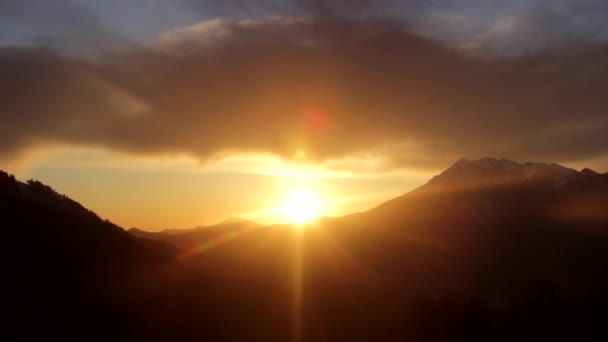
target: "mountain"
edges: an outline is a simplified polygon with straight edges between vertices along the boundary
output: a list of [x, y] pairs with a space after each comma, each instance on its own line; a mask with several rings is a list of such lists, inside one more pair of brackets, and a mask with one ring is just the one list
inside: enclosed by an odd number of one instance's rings
[[[66, 196], [59, 194], [50, 187], [32, 179], [26, 183], [19, 182], [12, 176], [0, 171], [0, 200], [3, 224], [6, 228], [5, 235], [8, 241], [27, 243], [29, 249], [36, 250], [38, 255], [24, 254], [25, 261], [30, 261], [27, 257], [37, 258], [31, 264], [61, 261], [64, 267], [69, 266], [75, 268], [92, 261], [99, 267], [103, 266], [114, 267], [114, 263], [119, 260], [122, 265], [166, 259], [174, 253], [174, 249], [166, 245], [161, 245], [152, 241], [136, 238], [108, 220], [103, 220], [93, 212]], [[23, 248], [21, 246], [9, 245], [9, 247]], [[80, 257], [74, 259], [74, 254]]]
[[342, 341], [409, 340], [420, 341], [471, 340], [606, 340], [603, 315], [608, 299], [608, 175], [588, 170], [577, 171], [553, 164], [519, 163], [502, 159], [485, 158], [478, 160], [461, 160], [419, 188], [365, 212], [334, 218], [327, 218], [297, 229], [288, 225], [263, 226], [237, 219], [206, 227], [150, 233], [133, 228], [128, 233], [40, 183], [21, 184], [5, 174], [0, 178], [1, 207], [9, 253], [12, 292], [16, 301], [9, 312], [17, 312], [14, 325], [22, 337], [68, 337], [97, 336], [101, 339], [251, 341], [277, 341], [294, 339], [295, 318], [303, 341]]
[[[578, 171], [554, 164], [518, 163], [503, 159], [485, 158], [478, 160], [461, 160], [417, 189], [368, 211], [343, 217], [323, 219], [303, 230], [280, 228], [273, 226], [258, 229], [246, 238], [218, 245], [193, 256], [191, 262], [202, 263], [219, 255], [237, 260], [238, 264], [253, 270], [259, 266], [288, 278], [293, 269], [293, 255], [299, 243], [303, 255], [306, 280], [309, 331], [323, 325], [342, 339], [341, 329], [351, 330], [347, 337], [389, 338], [403, 336], [402, 317], [421, 315], [420, 326], [450, 325], [454, 330], [439, 329], [437, 340], [452, 339], [460, 334], [480, 333], [488, 339], [516, 338], [523, 339], [529, 331], [542, 336], [574, 337], [581, 328], [589, 329], [599, 317], [598, 308], [607, 303], [608, 268], [608, 176], [587, 169]], [[183, 249], [187, 244], [177, 243], [169, 236], [160, 234], [155, 237]], [[482, 326], [463, 328], [461, 320], [470, 320]], [[198, 242], [195, 230], [190, 233], [190, 246]], [[357, 333], [346, 322], [359, 322]], [[225, 234], [220, 227], [214, 234]]]
[[525, 163], [521, 164], [506, 160], [485, 158], [477, 161], [461, 160], [419, 188], [403, 196], [394, 199], [358, 216], [362, 222], [379, 221], [385, 222], [387, 227], [407, 227], [408, 232], [434, 236], [452, 243], [470, 238], [469, 233], [475, 227], [481, 228], [487, 226], [483, 231], [496, 231], [498, 227], [511, 225], [518, 226], [532, 222], [560, 226], [566, 225], [603, 226], [608, 220], [608, 175], [599, 174], [587, 169], [580, 172], [554, 164]]
[[[454, 287], [442, 286], [454, 291], [459, 280], [463, 280], [462, 287], [469, 289], [471, 283], [477, 284], [473, 292], [488, 291], [499, 297], [519, 286], [518, 291], [535, 291], [532, 287], [542, 282], [552, 282], [553, 287], [563, 287], [564, 291], [575, 292], [577, 286], [585, 286], [588, 294], [607, 285], [603, 270], [608, 266], [608, 254], [605, 249], [608, 236], [608, 175], [586, 170], [580, 172], [554, 164], [529, 163], [521, 164], [502, 159], [484, 158], [476, 161], [461, 160], [414, 191], [385, 203], [367, 212], [345, 218], [352, 229], [367, 230], [374, 226], [381, 240], [392, 241], [387, 236], [398, 237], [416, 244], [424, 244], [439, 249], [450, 250], [459, 257], [444, 265], [451, 272], [437, 272], [445, 276], [449, 273]], [[386, 243], [379, 241], [385, 247], [374, 249], [374, 253], [388, 249]], [[442, 262], [434, 262], [424, 270], [432, 270]]]
[[251, 233], [256, 230], [264, 227], [254, 222], [239, 218], [230, 218], [217, 224], [209, 226], [199, 226], [189, 229], [169, 229], [158, 232], [148, 232], [134, 227], [128, 231], [135, 236], [149, 239], [160, 240], [168, 243], [180, 249], [186, 249], [194, 246], [219, 237], [223, 237], [227, 239], [234, 236], [240, 236]]
[[5, 309], [10, 318], [8, 322], [12, 332], [21, 338], [48, 336], [76, 337], [80, 332], [99, 329], [94, 320], [107, 322], [105, 328], [107, 332], [122, 330], [122, 323], [117, 320], [116, 312], [124, 310], [129, 305], [116, 299], [126, 295], [125, 284], [135, 280], [140, 270], [154, 268], [173, 259], [176, 252], [173, 247], [153, 240], [138, 239], [107, 220], [103, 220], [94, 213], [68, 197], [57, 193], [51, 188], [37, 181], [20, 182], [6, 173], [0, 171], [0, 217], [3, 229], [3, 252], [5, 256]]

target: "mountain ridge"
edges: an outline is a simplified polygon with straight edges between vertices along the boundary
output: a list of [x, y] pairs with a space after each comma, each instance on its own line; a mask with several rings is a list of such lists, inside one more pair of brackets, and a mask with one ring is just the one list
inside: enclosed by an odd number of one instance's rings
[[[602, 314], [608, 302], [608, 176], [588, 171], [571, 171], [558, 166], [484, 160], [476, 162], [464, 161], [420, 187], [368, 211], [354, 215], [320, 220], [297, 230], [286, 225], [263, 227], [234, 222], [177, 234], [150, 234], [154, 241], [131, 236], [143, 232], [132, 228], [129, 233], [68, 202], [50, 188], [22, 185], [0, 172], [0, 208], [6, 227], [10, 259], [7, 279], [11, 290], [9, 327], [37, 341], [53, 336], [75, 341], [95, 330], [99, 339], [172, 340], [289, 340], [295, 289], [302, 289], [302, 312], [303, 340], [574, 340], [582, 336], [606, 336]], [[171, 253], [157, 254], [171, 244]]]
[[[472, 159], [462, 158], [438, 174], [432, 177], [424, 184], [402, 195], [395, 197], [367, 210], [336, 217], [321, 218], [321, 220], [339, 220], [343, 217], [357, 217], [386, 206], [409, 194], [424, 191], [437, 192], [448, 191], [457, 191], [474, 188], [483, 188], [499, 186], [512, 186], [541, 185], [558, 190], [568, 184], [588, 177], [608, 178], [608, 173], [603, 174], [585, 167], [580, 171], [554, 163], [528, 162], [516, 162], [506, 158], [483, 157], [478, 159]], [[179, 229], [168, 229], [158, 232], [152, 232], [144, 230], [131, 231], [137, 235], [151, 237], [155, 234], [177, 234], [181, 235], [203, 230], [211, 227], [217, 229], [228, 223], [235, 225], [242, 224], [248, 224], [257, 225], [261, 227], [290, 226], [290, 224], [278, 224], [263, 225], [240, 218], [229, 218], [212, 225], [202, 225], [191, 228]]]

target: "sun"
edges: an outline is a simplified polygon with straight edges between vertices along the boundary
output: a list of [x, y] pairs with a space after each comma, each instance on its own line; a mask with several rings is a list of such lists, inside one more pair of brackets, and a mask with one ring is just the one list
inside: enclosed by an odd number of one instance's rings
[[319, 216], [321, 209], [321, 205], [318, 197], [313, 192], [306, 190], [297, 190], [289, 192], [282, 207], [282, 213], [286, 220], [293, 223], [302, 223], [313, 220]]

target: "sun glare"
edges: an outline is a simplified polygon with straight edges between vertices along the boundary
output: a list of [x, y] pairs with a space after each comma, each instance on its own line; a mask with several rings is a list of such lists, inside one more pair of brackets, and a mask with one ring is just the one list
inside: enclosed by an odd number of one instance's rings
[[288, 222], [297, 223], [302, 223], [313, 220], [319, 216], [321, 208], [320, 202], [316, 194], [306, 190], [297, 190], [289, 193], [286, 198], [282, 208], [283, 215]]

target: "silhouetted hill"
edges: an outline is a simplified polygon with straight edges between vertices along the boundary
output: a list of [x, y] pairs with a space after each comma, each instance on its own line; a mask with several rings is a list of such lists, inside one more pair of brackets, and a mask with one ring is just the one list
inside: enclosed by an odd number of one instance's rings
[[[55, 262], [54, 258], [60, 258], [64, 266], [71, 263], [75, 267], [80, 263], [94, 262], [99, 266], [118, 261], [124, 265], [134, 262], [160, 260], [166, 259], [174, 253], [170, 247], [144, 241], [136, 238], [108, 220], [103, 220], [94, 213], [66, 196], [59, 194], [50, 187], [32, 179], [26, 183], [19, 182], [12, 176], [0, 171], [0, 204], [2, 208], [2, 219], [9, 235], [15, 242], [26, 243], [40, 254], [44, 251], [47, 255], [43, 259], [38, 256], [36, 262]], [[157, 248], [150, 248], [154, 244]]]
[[77, 334], [87, 327], [97, 327], [93, 319], [108, 320], [107, 330], [111, 331], [118, 326], [112, 323], [117, 320], [115, 302], [125, 284], [132, 280], [132, 275], [145, 268], [157, 266], [174, 258], [175, 250], [168, 245], [155, 241], [136, 238], [111, 222], [102, 220], [94, 213], [67, 197], [59, 194], [49, 187], [37, 181], [19, 182], [12, 176], [0, 171], [0, 217], [3, 229], [3, 251], [9, 261], [5, 270], [8, 300], [5, 307], [12, 323], [11, 328], [23, 337], [33, 334], [67, 336]]

